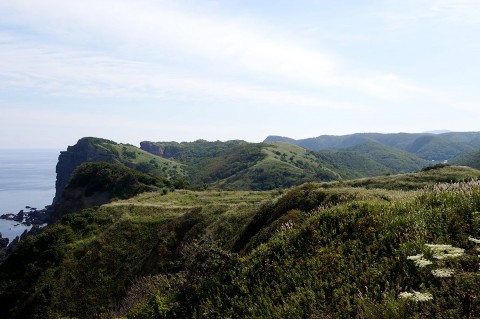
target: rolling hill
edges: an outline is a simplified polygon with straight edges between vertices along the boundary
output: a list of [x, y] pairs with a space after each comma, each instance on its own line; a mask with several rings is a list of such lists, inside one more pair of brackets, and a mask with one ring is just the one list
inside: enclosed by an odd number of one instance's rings
[[461, 165], [468, 166], [473, 168], [480, 169], [480, 151], [476, 151], [465, 155], [459, 156], [450, 161], [453, 165]]
[[425, 160], [440, 162], [451, 159], [457, 156], [466, 154], [474, 151], [480, 149], [480, 132], [447, 132], [442, 134], [420, 133], [395, 133], [391, 134], [369, 133], [361, 133], [339, 136], [325, 135], [313, 138], [301, 139], [297, 140], [285, 137], [275, 136], [268, 136], [264, 142], [269, 142], [282, 141], [297, 145], [316, 151], [334, 148], [335, 149], [345, 149], [370, 141], [381, 143], [381, 144], [411, 153]]
[[[400, 148], [405, 148], [418, 152], [426, 152], [437, 147], [448, 153], [453, 150], [442, 136], [440, 140], [436, 137], [448, 134], [449, 138], [458, 142], [455, 152], [464, 147], [462, 152], [466, 150], [466, 143], [473, 145], [478, 142], [476, 133], [445, 133], [436, 135], [406, 134], [356, 134], [352, 136], [319, 138], [314, 141], [322, 141], [323, 147], [335, 145], [343, 147], [312, 151], [291, 143], [292, 139], [285, 139], [281, 142], [250, 143], [238, 140], [222, 142], [210, 142], [203, 140], [192, 142], [141, 142], [141, 148], [104, 139], [89, 137], [80, 139], [76, 145], [68, 147], [67, 151], [61, 152], [57, 166], [57, 192], [54, 203], [59, 199], [75, 169], [84, 162], [106, 162], [123, 165], [141, 172], [172, 181], [176, 188], [204, 188], [211, 187], [235, 190], [265, 190], [279, 188], [286, 188], [308, 182], [343, 180], [384, 175], [416, 172], [433, 163]], [[455, 162], [464, 165], [474, 165], [474, 162], [466, 160]], [[468, 146], [469, 151], [474, 146]]]
[[190, 183], [195, 187], [206, 184], [228, 189], [251, 189], [258, 190], [292, 186], [301, 183], [313, 181], [323, 181], [383, 175], [385, 172], [394, 174], [417, 171], [430, 163], [409, 153], [369, 141], [346, 150], [313, 152], [290, 143], [282, 142], [249, 143], [240, 141], [216, 142], [209, 142], [200, 140], [192, 143], [152, 142], [145, 141], [141, 143], [142, 149], [171, 160], [175, 160], [186, 166]]

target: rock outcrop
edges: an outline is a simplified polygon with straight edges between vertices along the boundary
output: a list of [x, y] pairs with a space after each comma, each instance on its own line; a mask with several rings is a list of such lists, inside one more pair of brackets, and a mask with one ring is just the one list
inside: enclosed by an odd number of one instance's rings
[[140, 148], [145, 151], [158, 156], [165, 158], [171, 158], [175, 156], [179, 151], [179, 147], [172, 146], [168, 145], [159, 145], [158, 143], [147, 141], [142, 141], [140, 144]]
[[56, 192], [53, 201], [54, 206], [61, 198], [63, 192], [76, 168], [81, 164], [85, 162], [104, 162], [115, 163], [115, 157], [110, 150], [107, 150], [99, 147], [97, 142], [100, 141], [103, 143], [112, 144], [116, 145], [117, 143], [108, 140], [90, 137], [81, 138], [75, 145], [67, 147], [67, 151], [62, 151], [59, 156], [58, 162], [56, 168], [57, 177], [56, 182]]

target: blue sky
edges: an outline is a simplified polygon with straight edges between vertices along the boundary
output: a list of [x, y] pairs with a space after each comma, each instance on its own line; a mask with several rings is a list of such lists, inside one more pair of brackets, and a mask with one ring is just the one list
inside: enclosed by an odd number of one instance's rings
[[232, 0], [212, 1], [174, 0], [91, 0], [73, 1], [51, 0], [0, 0], [0, 148], [65, 148], [84, 136], [96, 136], [137, 145], [141, 140], [162, 141], [224, 140], [237, 139], [258, 142], [270, 134], [301, 138], [330, 134], [336, 135], [360, 132], [419, 132], [431, 130], [477, 131], [480, 118], [480, 91], [478, 87], [480, 72], [480, 2], [476, 0], [432, 0], [326, 1], [318, 0], [274, 1]]

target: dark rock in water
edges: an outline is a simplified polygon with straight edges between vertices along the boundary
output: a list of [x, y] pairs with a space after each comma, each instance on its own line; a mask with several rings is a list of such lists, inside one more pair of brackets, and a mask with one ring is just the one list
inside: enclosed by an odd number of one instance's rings
[[[31, 208], [30, 212], [25, 212], [22, 210], [17, 214], [6, 214], [0, 215], [0, 219], [11, 220], [29, 226], [35, 224], [41, 225], [49, 222], [49, 217], [48, 211], [47, 207], [38, 211], [36, 208]], [[52, 206], [48, 206], [49, 209]]]
[[47, 212], [47, 208], [40, 210], [36, 210], [36, 209], [29, 212], [25, 217], [25, 223], [28, 224], [39, 224], [39, 225], [47, 223], [49, 220], [49, 216]]
[[24, 219], [25, 215], [24, 211], [22, 210], [12, 219], [15, 221], [22, 223]]

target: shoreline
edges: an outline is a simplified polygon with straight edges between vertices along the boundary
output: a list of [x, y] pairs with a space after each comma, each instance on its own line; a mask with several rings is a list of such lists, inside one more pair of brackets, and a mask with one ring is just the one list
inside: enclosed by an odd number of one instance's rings
[[42, 225], [48, 223], [49, 219], [48, 213], [52, 206], [48, 205], [41, 209], [39, 209], [26, 205], [25, 210], [21, 210], [17, 213], [8, 213], [0, 215], [0, 219], [14, 221], [26, 226], [38, 225]]

